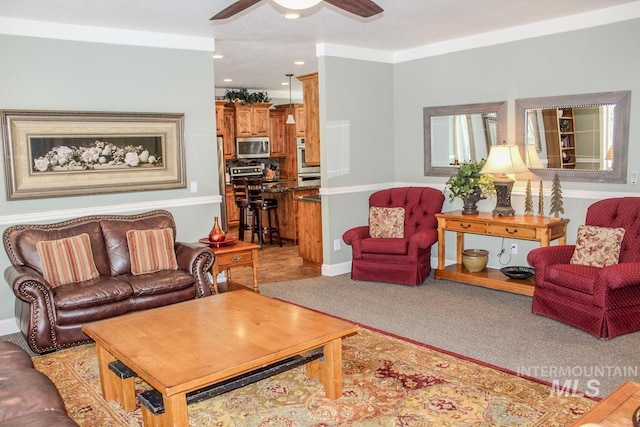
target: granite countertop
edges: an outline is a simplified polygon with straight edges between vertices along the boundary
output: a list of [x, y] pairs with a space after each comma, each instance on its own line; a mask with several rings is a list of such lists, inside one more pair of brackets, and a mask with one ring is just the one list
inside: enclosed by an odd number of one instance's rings
[[289, 191], [316, 189], [321, 187], [319, 186], [300, 186], [296, 180], [281, 180], [276, 182], [267, 182], [263, 183], [263, 189], [265, 193], [283, 193]]
[[296, 199], [301, 201], [316, 202], [321, 202], [321, 196], [319, 195], [310, 195], [308, 196], [301, 196], [296, 198]]

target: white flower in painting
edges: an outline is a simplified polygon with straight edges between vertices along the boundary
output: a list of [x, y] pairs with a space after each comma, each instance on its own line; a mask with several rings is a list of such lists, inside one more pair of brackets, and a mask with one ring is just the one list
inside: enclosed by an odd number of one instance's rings
[[110, 156], [112, 152], [111, 147], [112, 146], [106, 146], [102, 151], [101, 155], [102, 154], [104, 156]]
[[47, 170], [50, 164], [49, 160], [47, 158], [41, 157], [39, 158], [34, 160], [34, 165], [36, 170], [43, 172]]
[[58, 160], [58, 164], [61, 166], [63, 166], [68, 163], [69, 159], [66, 157], [59, 157]]
[[138, 166], [140, 160], [138, 154], [137, 154], [133, 152], [128, 152], [125, 156], [124, 162], [129, 166]]

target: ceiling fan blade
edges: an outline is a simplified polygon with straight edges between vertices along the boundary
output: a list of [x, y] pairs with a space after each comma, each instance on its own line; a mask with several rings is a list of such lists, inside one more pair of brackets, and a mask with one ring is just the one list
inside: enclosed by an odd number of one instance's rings
[[367, 18], [379, 14], [384, 10], [374, 2], [370, 0], [324, 0], [330, 4], [346, 11], [362, 17]]
[[219, 20], [226, 19], [236, 14], [241, 12], [257, 3], [262, 0], [239, 0], [229, 6], [220, 12], [213, 16], [210, 20]]

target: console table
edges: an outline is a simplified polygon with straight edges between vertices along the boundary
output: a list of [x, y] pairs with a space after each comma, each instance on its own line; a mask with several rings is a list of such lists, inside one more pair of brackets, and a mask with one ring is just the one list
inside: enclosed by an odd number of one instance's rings
[[[569, 220], [564, 218], [556, 218], [531, 215], [518, 215], [506, 217], [494, 216], [488, 212], [481, 212], [476, 215], [463, 215], [461, 210], [436, 214], [438, 222], [438, 266], [434, 274], [435, 279], [446, 279], [526, 295], [533, 295], [534, 285], [534, 279], [520, 280], [511, 279], [502, 274], [498, 269], [488, 268], [480, 272], [474, 273], [469, 272], [462, 264], [462, 252], [464, 248], [464, 235], [468, 233], [496, 237], [504, 237], [513, 239], [535, 241], [539, 242], [541, 246], [549, 246], [550, 242], [557, 239], [559, 244], [566, 244], [566, 228]], [[457, 251], [456, 256], [456, 264], [445, 266], [445, 231], [456, 232]]]

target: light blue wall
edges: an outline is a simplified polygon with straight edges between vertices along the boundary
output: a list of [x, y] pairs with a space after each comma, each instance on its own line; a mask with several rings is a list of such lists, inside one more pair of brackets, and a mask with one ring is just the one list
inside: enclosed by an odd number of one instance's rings
[[[213, 60], [210, 52], [200, 51], [127, 46], [46, 39], [40, 38], [0, 35], [0, 51], [3, 55], [0, 70], [0, 109], [148, 112], [173, 112], [185, 114], [185, 132], [184, 136], [187, 182], [197, 181], [198, 193], [191, 193], [189, 188], [173, 190], [136, 192], [18, 201], [7, 201], [4, 192], [0, 197], [0, 230], [11, 224], [25, 222], [22, 218], [34, 215], [46, 222], [62, 220], [65, 216], [87, 211], [94, 213], [108, 212], [131, 213], [156, 208], [168, 208], [176, 218], [179, 240], [194, 241], [207, 234], [213, 224], [213, 215], [219, 215], [219, 198], [215, 129]], [[13, 317], [14, 296], [5, 283], [0, 288], [0, 321]], [[3, 250], [0, 256], [0, 271], [10, 264]], [[4, 157], [0, 173], [4, 182]]]
[[[388, 108], [387, 100], [376, 102], [361, 98], [360, 86], [352, 90], [353, 73], [343, 59], [325, 57], [325, 72], [333, 77], [325, 92], [327, 108], [347, 98], [354, 104], [352, 108], [365, 117], [369, 114], [373, 119], [358, 126], [393, 130], [393, 154], [388, 154], [389, 141], [379, 139], [351, 141], [352, 147], [367, 148], [350, 159], [352, 173], [340, 181], [340, 186], [361, 186], [366, 183], [385, 181], [389, 184], [432, 185], [442, 189], [447, 178], [424, 177], [423, 120], [423, 107], [508, 100], [508, 139], [515, 143], [515, 122], [514, 99], [623, 90], [632, 90], [629, 154], [629, 172], [640, 168], [633, 160], [640, 156], [640, 80], [637, 76], [640, 68], [640, 19], [630, 21], [420, 59], [393, 65], [392, 81], [376, 83], [385, 87], [384, 97], [392, 87], [393, 97], [393, 117], [379, 117], [380, 108]], [[586, 209], [594, 200], [639, 193], [639, 185], [562, 182], [565, 217], [570, 218], [568, 241], [575, 241], [577, 226], [583, 223]], [[342, 191], [329, 180], [328, 193], [331, 236], [324, 236], [325, 259], [333, 238], [353, 226], [367, 224], [367, 198], [371, 191], [368, 187], [354, 187], [351, 193]], [[468, 236], [465, 243], [469, 247], [483, 247], [491, 252], [489, 265], [500, 266], [496, 254], [503, 243], [500, 239]], [[526, 265], [526, 254], [536, 244], [519, 241], [519, 254], [501, 260], [510, 265]], [[524, 211], [524, 188], [527, 182], [517, 182], [511, 202], [518, 213]], [[359, 78], [381, 67], [377, 64], [351, 60]], [[337, 252], [329, 250], [332, 263], [350, 260], [350, 247]], [[447, 236], [447, 259], [454, 259], [454, 236]], [[548, 212], [551, 181], [545, 181], [545, 211]], [[495, 206], [495, 199], [480, 202], [480, 210], [489, 211]], [[462, 204], [458, 201], [452, 205], [445, 201], [444, 210], [460, 209]], [[538, 180], [533, 183], [534, 203], [537, 209]], [[372, 171], [380, 171], [382, 179], [372, 179]], [[503, 244], [508, 248], [511, 242], [507, 239]], [[389, 178], [390, 168], [394, 175]]]

